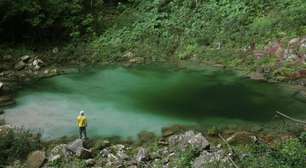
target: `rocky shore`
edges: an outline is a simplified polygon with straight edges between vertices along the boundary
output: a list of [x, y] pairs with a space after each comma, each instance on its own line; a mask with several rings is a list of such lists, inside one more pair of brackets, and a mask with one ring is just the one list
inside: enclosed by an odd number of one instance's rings
[[[277, 151], [279, 143], [283, 144], [288, 141], [296, 140], [296, 135], [291, 133], [281, 134], [277, 136], [272, 136], [269, 134], [264, 134], [245, 131], [227, 132], [225, 131], [214, 134], [205, 132], [200, 132], [193, 129], [184, 129], [177, 126], [162, 129], [162, 135], [159, 137], [149, 132], [141, 132], [137, 140], [129, 141], [117, 140], [105, 138], [60, 140], [45, 142], [40, 141], [35, 134], [30, 135], [27, 140], [29, 144], [35, 143], [38, 147], [30, 152], [22, 159], [15, 159], [8, 163], [7, 168], [42, 168], [73, 167], [77, 168], [82, 167], [105, 168], [183, 168], [187, 167], [198, 168], [232, 168], [243, 167], [244, 161], [249, 165], [248, 159], [261, 159], [256, 157], [256, 153], [268, 158], [269, 153], [264, 152], [267, 150]], [[7, 124], [0, 127], [0, 138], [4, 138], [8, 136], [13, 132], [17, 133], [19, 132]], [[301, 142], [305, 141], [306, 135], [302, 133], [300, 137]], [[245, 149], [254, 147], [255, 153]], [[299, 157], [300, 153], [295, 153], [294, 159]], [[259, 146], [264, 151], [258, 151]], [[290, 159], [290, 156], [286, 156], [286, 159]], [[290, 151], [297, 149], [292, 149], [286, 149]]]

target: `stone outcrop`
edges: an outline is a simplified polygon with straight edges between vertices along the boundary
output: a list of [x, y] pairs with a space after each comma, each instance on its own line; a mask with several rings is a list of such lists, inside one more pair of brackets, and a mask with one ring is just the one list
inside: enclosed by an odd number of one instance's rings
[[74, 154], [78, 157], [84, 159], [90, 158], [91, 156], [91, 150], [87, 149], [84, 144], [85, 144], [85, 140], [81, 139], [77, 139], [66, 146], [66, 149]]
[[186, 132], [178, 135], [174, 135], [169, 138], [169, 147], [173, 149], [178, 149], [184, 151], [190, 147], [195, 150], [200, 151], [204, 150], [205, 149], [209, 149], [210, 145], [207, 139], [200, 133], [195, 134], [193, 131], [188, 131]]
[[[87, 142], [81, 139], [77, 139], [68, 144], [62, 144], [55, 146], [52, 150], [47, 152], [48, 158], [44, 151], [35, 151], [29, 154], [25, 165], [32, 168], [45, 167], [43, 168], [51, 167], [55, 164], [63, 164], [64, 168], [69, 165], [72, 167], [79, 166], [78, 162], [81, 163], [88, 167], [97, 167], [114, 168], [127, 167], [131, 168], [144, 167], [151, 167], [155, 168], [162, 167], [175, 167], [177, 163], [181, 161], [182, 157], [187, 153], [195, 157], [189, 162], [193, 168], [199, 168], [211, 166], [213, 164], [217, 163], [231, 168], [231, 164], [229, 161], [229, 156], [220, 148], [209, 147], [210, 145], [206, 138], [200, 133], [196, 133], [193, 131], [188, 131], [180, 134], [174, 134], [166, 138], [161, 138], [166, 141], [165, 145], [160, 146], [157, 141], [152, 142], [151, 146], [138, 146], [136, 149], [134, 145], [125, 144], [127, 145], [119, 144], [112, 145], [108, 142], [102, 147], [97, 148], [94, 153], [89, 150]], [[154, 145], [159, 145], [153, 148]], [[99, 152], [96, 150], [101, 149]], [[0, 128], [0, 134], [1, 132], [1, 127]]]
[[[192, 164], [192, 167], [195, 168], [200, 168], [211, 167], [216, 166], [220, 168], [230, 168], [234, 166], [231, 166], [231, 163], [223, 150], [219, 150], [217, 151], [211, 152], [207, 151], [203, 151], [200, 155], [199, 157], [195, 158], [195, 159]], [[219, 165], [214, 165], [217, 163]]]
[[14, 99], [13, 98], [13, 97], [7, 95], [1, 96], [0, 94], [0, 107], [2, 107], [12, 105], [16, 103]]
[[44, 163], [46, 159], [46, 156], [44, 151], [35, 151], [31, 153], [30, 153], [27, 159], [26, 164], [28, 168], [40, 168]]

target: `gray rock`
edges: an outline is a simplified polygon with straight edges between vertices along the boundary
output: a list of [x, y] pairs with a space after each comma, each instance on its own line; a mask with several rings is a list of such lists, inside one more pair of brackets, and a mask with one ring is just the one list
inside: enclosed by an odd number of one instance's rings
[[72, 156], [72, 153], [70, 152], [66, 149], [67, 145], [65, 144], [62, 144], [55, 146], [51, 151], [49, 155], [48, 160], [51, 161], [59, 160], [65, 158], [69, 158], [67, 157]]
[[89, 159], [85, 160], [86, 167], [87, 166], [94, 166], [96, 162], [94, 159]]
[[117, 152], [117, 155], [120, 160], [126, 160], [130, 157], [124, 152], [126, 151], [121, 150]]
[[48, 161], [50, 162], [54, 162], [60, 160], [61, 159], [61, 155], [57, 154], [58, 155], [53, 155], [49, 157]]
[[32, 65], [32, 69], [37, 71], [38, 70], [42, 67], [41, 66], [44, 62], [42, 60], [38, 59], [34, 59], [32, 64], [30, 65]]
[[129, 63], [132, 64], [143, 64], [145, 61], [146, 60], [142, 57], [136, 57], [129, 59]]
[[191, 147], [194, 150], [201, 151], [210, 147], [210, 145], [206, 138], [200, 133], [196, 134], [192, 131], [188, 131], [183, 134], [171, 136], [168, 141], [169, 141], [169, 147], [173, 150], [177, 150], [185, 151], [186, 149]]
[[142, 147], [141, 146], [138, 150], [138, 152], [136, 156], [136, 161], [139, 162], [145, 161], [149, 159], [149, 157], [148, 153], [146, 149]]
[[44, 163], [46, 159], [45, 152], [43, 151], [35, 151], [31, 153], [30, 153], [27, 159], [26, 163], [27, 167], [32, 168], [40, 168]]
[[74, 153], [77, 153], [80, 149], [81, 147], [82, 149], [84, 141], [81, 139], [76, 139], [76, 140], [67, 145], [67, 147], [66, 148], [70, 151]]
[[102, 150], [101, 150], [99, 154], [104, 158], [105, 158], [111, 153], [108, 149], [104, 149]]
[[73, 153], [80, 158], [85, 159], [90, 158], [91, 156], [91, 150], [87, 149], [84, 147], [84, 143], [85, 141], [81, 139], [77, 139], [66, 146], [67, 150], [71, 151]]
[[16, 64], [15, 64], [14, 68], [19, 71], [25, 68], [26, 67], [26, 63], [22, 61], [20, 61]]
[[25, 55], [20, 58], [20, 59], [22, 62], [26, 62], [30, 60], [31, 57], [29, 55]]
[[1, 90], [4, 86], [4, 83], [2, 82], [0, 82], [0, 88]]
[[113, 167], [121, 167], [122, 166], [122, 162], [119, 160], [120, 159], [113, 154], [111, 152], [109, 155], [108, 153], [106, 164], [106, 166]]
[[200, 155], [200, 156], [195, 159], [192, 164], [192, 167], [195, 168], [201, 168], [217, 166], [221, 168], [228, 168], [232, 167], [231, 164], [225, 154], [223, 150], [219, 150], [214, 152], [203, 151]]

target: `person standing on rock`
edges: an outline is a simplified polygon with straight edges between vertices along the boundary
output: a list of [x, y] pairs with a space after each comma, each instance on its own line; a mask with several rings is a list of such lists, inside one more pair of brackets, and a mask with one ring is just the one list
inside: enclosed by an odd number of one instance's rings
[[79, 129], [80, 139], [84, 138], [83, 137], [83, 134], [85, 139], [87, 138], [86, 130], [87, 124], [87, 118], [85, 116], [84, 111], [80, 111], [80, 113], [78, 117], [77, 118], [77, 122]]

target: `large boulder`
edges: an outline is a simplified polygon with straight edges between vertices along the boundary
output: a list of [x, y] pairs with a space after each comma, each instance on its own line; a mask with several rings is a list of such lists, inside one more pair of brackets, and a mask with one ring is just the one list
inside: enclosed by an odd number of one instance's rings
[[81, 139], [77, 139], [66, 146], [67, 150], [71, 151], [73, 153], [80, 158], [85, 159], [90, 158], [92, 154], [91, 150], [85, 148], [85, 141]]
[[19, 71], [25, 68], [26, 67], [26, 63], [25, 62], [21, 60], [20, 62], [19, 60], [19, 62], [15, 64], [14, 68], [18, 71]]
[[28, 62], [29, 61], [31, 57], [29, 55], [25, 55], [23, 56], [19, 59], [23, 62]]
[[223, 150], [219, 150], [217, 151], [212, 152], [204, 151], [202, 152], [199, 157], [198, 157], [193, 161], [192, 166], [194, 168], [198, 168], [213, 167], [228, 168], [233, 167], [230, 162], [226, 155], [225, 154]]
[[28, 168], [40, 168], [44, 163], [46, 159], [46, 156], [44, 151], [35, 151], [29, 154], [27, 159], [26, 164]]
[[61, 144], [56, 146], [55, 146], [51, 151], [49, 155], [48, 160], [50, 162], [52, 162], [63, 159], [63, 158], [67, 158], [73, 154], [71, 152], [67, 150], [67, 145], [65, 144]]
[[175, 135], [172, 136], [168, 139], [169, 143], [169, 147], [173, 150], [177, 150], [186, 151], [186, 149], [190, 149], [190, 148], [197, 151], [201, 151], [205, 149], [209, 149], [210, 145], [207, 139], [200, 133], [195, 134], [193, 131], [188, 131], [183, 134]]

